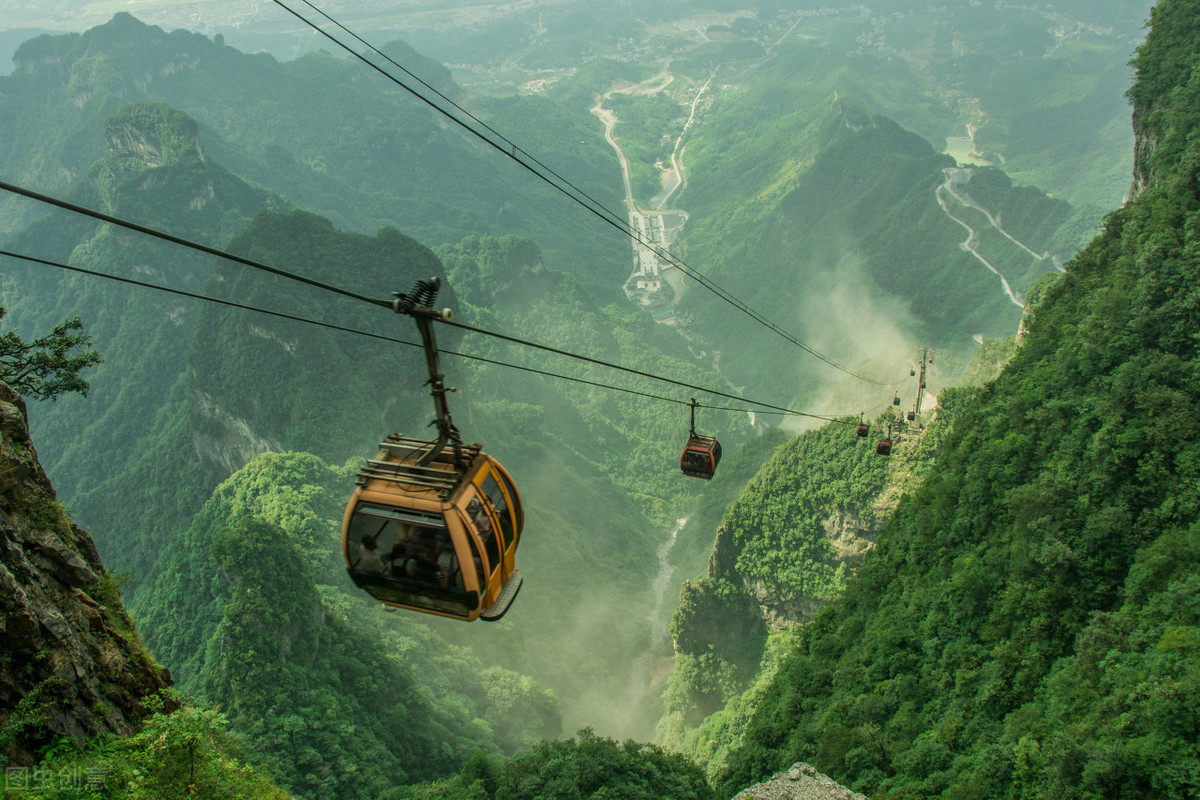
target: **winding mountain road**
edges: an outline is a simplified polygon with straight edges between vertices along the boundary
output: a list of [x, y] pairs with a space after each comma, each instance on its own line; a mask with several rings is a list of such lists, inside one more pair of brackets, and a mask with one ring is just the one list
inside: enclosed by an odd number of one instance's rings
[[[951, 219], [966, 229], [968, 236], [960, 245], [961, 249], [970, 253], [988, 269], [999, 277], [1004, 291], [1014, 305], [1024, 309], [1024, 304], [1013, 291], [1005, 276], [979, 253], [977, 249], [979, 235], [969, 224], [952, 213], [942, 195], [943, 191], [947, 192], [963, 205], [977, 208], [979, 207], [965, 202], [951, 188], [953, 169], [946, 171], [946, 180], [935, 189], [935, 197], [943, 212]], [[1003, 234], [1021, 247], [1040, 259], [1046, 256], [1039, 256], [1027, 247], [1011, 237], [996, 224], [992, 215], [980, 208], [985, 213], [993, 226]]]
[[618, 119], [612, 110], [604, 107], [604, 100], [617, 93], [656, 94], [676, 79], [666, 70], [642, 83], [606, 92], [590, 110], [603, 122], [605, 139], [616, 153], [621, 167], [629, 225], [641, 238], [634, 242], [634, 269], [625, 283], [626, 295], [649, 306], [658, 294], [661, 279], [671, 284], [675, 301], [681, 296], [686, 287], [672, 264], [660, 254], [667, 250], [689, 216], [686, 211], [666, 208], [668, 202], [687, 182], [682, 160], [684, 138], [695, 120], [700, 102], [716, 74], [715, 68], [692, 99], [687, 120], [675, 141], [670, 158], [670, 166], [662, 169], [662, 190], [649, 200], [646, 207], [640, 207], [634, 195], [628, 158], [612, 133]]

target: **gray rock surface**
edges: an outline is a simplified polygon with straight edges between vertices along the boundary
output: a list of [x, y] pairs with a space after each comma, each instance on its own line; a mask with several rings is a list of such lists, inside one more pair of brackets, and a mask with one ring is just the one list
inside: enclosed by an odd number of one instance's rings
[[149, 656], [123, 608], [116, 585], [104, 570], [91, 538], [69, 520], [58, 501], [29, 439], [25, 402], [8, 386], [0, 382], [0, 735], [0, 766], [33, 764], [41, 747], [61, 737], [80, 743], [93, 734], [131, 732], [138, 718], [150, 712], [144, 700], [171, 685], [170, 673]]
[[770, 780], [750, 787], [737, 794], [733, 800], [869, 800], [866, 796], [847, 789], [803, 762], [798, 762], [789, 769], [775, 774]]

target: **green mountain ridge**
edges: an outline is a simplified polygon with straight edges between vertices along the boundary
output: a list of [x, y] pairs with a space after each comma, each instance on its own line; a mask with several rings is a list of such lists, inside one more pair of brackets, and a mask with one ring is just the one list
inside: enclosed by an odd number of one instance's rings
[[[890, 410], [871, 422], [868, 437], [857, 436], [856, 425], [846, 420], [804, 433], [781, 445], [724, 511], [705, 575], [685, 584], [670, 625], [676, 657], [658, 737], [708, 764], [709, 775], [717, 775], [730, 741], [722, 741], [720, 759], [706, 749], [713, 727], [728, 719], [762, 669], [774, 669], [779, 647], [771, 641], [780, 634], [800, 630], [840, 596], [873, 549], [880, 530], [904, 493], [915, 487], [936, 462], [936, 455], [953, 419], [971, 393], [951, 388], [943, 392], [936, 411], [910, 423], [899, 419]], [[893, 452], [887, 460], [876, 455], [875, 445], [890, 429]]]
[[874, 797], [1012, 797], [1191, 796], [1196, 790], [1195, 709], [1178, 700], [1196, 693], [1197, 494], [1196, 421], [1199, 297], [1193, 288], [1197, 270], [1195, 148], [1179, 125], [1192, 122], [1191, 70], [1175, 62], [1199, 29], [1195, 3], [1164, 1], [1154, 11], [1154, 27], [1137, 59], [1139, 81], [1130, 94], [1137, 102], [1140, 195], [1106, 220], [1105, 228], [1040, 298], [1015, 353], [1001, 374], [961, 404], [925, 479], [903, 498], [843, 596], [797, 632], [754, 694], [727, 709], [745, 728], [707, 728], [732, 748], [721, 783], [726, 793], [799, 759]]
[[[868, 116], [854, 104], [844, 102], [813, 118], [810, 161], [792, 179], [774, 184], [779, 196], [754, 207], [723, 210], [691, 220], [683, 242], [688, 252], [702, 253], [716, 280], [745, 287], [741, 294], [754, 308], [854, 369], [853, 353], [871, 352], [894, 360], [907, 342], [940, 342], [946, 364], [965, 365], [978, 337], [1002, 339], [1016, 329], [1022, 312], [1006, 294], [999, 278], [963, 247], [965, 229], [951, 214], [969, 218], [976, 231], [989, 235], [976, 246], [1021, 294], [1057, 262], [1039, 255], [1046, 250], [1068, 258], [1082, 242], [1089, 225], [1087, 217], [1029, 187], [1016, 187], [996, 170], [978, 170], [979, 203], [1008, 221], [1037, 249], [1038, 257], [993, 232], [985, 215], [973, 209], [944, 210], [938, 202], [954, 159], [935, 152], [923, 139], [885, 118]], [[724, 316], [722, 322], [706, 326], [705, 335], [720, 351], [746, 353], [729, 368], [731, 380], [744, 383], [770, 373], [762, 363], [776, 358], [777, 347], [749, 319]], [[796, 367], [802, 377], [775, 370], [774, 390], [808, 397], [839, 376], [833, 370]], [[683, 303], [699, 319], [718, 318], [715, 298], [691, 291]], [[689, 196], [704, 191], [702, 178], [695, 178]]]
[[[497, 168], [489, 148], [464, 133], [382, 76], [363, 74], [360, 64], [317, 52], [284, 64], [265, 54], [249, 55], [185, 30], [164, 31], [121, 12], [107, 23], [80, 34], [39, 36], [18, 48], [14, 74], [3, 78], [0, 162], [14, 180], [53, 192], [78, 179], [103, 152], [102, 122], [127, 102], [163, 102], [195, 119], [214, 158], [253, 183], [269, 186], [310, 211], [329, 217], [340, 227], [361, 232], [401, 224], [410, 235], [430, 245], [456, 240], [467, 231], [523, 234], [537, 238], [566, 270], [607, 274], [619, 268], [602, 246], [584, 253], [569, 245], [581, 236], [583, 216], [565, 212], [557, 193], [518, 169]], [[610, 158], [601, 147], [570, 155], [575, 183], [601, 199], [613, 197]], [[524, 114], [542, 119], [551, 133], [601, 141], [584, 108], [573, 115], [533, 98], [512, 101], [532, 106]], [[424, 81], [452, 99], [460, 96], [446, 70], [398, 41], [380, 48]], [[10, 229], [32, 220], [37, 211], [5, 197], [0, 217]], [[28, 129], [53, 132], [44, 138], [24, 135]]]

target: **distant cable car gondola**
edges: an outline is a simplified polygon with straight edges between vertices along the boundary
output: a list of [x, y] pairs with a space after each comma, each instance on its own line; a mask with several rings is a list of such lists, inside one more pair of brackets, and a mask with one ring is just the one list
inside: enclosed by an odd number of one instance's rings
[[350, 499], [343, 519], [342, 546], [348, 572], [356, 585], [386, 605], [470, 621], [479, 618], [497, 620], [508, 610], [523, 581], [515, 565], [515, 554], [524, 523], [520, 496], [509, 473], [478, 445], [464, 446], [450, 418], [432, 325], [433, 319], [449, 319], [449, 310], [438, 312], [431, 308], [439, 287], [437, 278], [419, 282], [411, 295], [397, 295], [394, 310], [415, 317], [423, 340], [437, 416], [438, 439], [429, 442], [393, 434], [382, 442], [380, 453], [358, 474], [358, 487]]
[[896, 395], [895, 395], [893, 400], [892, 403], [894, 406], [898, 406], [901, 404], [900, 397], [899, 399], [898, 394]]
[[916, 417], [916, 412], [910, 409], [907, 413], [907, 421], [914, 421]]
[[696, 433], [694, 422], [697, 404], [694, 397], [691, 401], [691, 420], [689, 438], [680, 458], [680, 469], [683, 474], [708, 480], [713, 477], [721, 457], [721, 447], [716, 437], [701, 436]]
[[860, 413], [860, 420], [856, 429], [857, 436], [861, 438], [866, 438], [869, 434], [869, 425], [863, 421], [863, 413]]
[[887, 435], [885, 438], [879, 440], [876, 447], [876, 453], [880, 455], [889, 456], [892, 448], [891, 429], [891, 424], [889, 424]]

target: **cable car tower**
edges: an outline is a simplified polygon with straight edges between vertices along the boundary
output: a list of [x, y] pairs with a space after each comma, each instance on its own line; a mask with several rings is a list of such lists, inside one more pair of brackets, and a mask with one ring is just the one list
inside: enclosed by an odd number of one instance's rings
[[386, 605], [470, 621], [475, 619], [496, 620], [505, 614], [524, 581], [515, 566], [515, 554], [523, 526], [523, 506], [511, 475], [478, 444], [464, 446], [446, 405], [447, 388], [441, 371], [433, 321], [450, 319], [451, 309], [436, 310], [432, 307], [440, 286], [438, 278], [420, 280], [408, 295], [396, 293], [393, 310], [414, 318], [422, 337], [436, 417], [437, 438], [431, 441], [390, 434], [380, 445], [380, 451], [361, 471], [343, 519], [342, 546], [348, 573], [356, 585]]
[[920, 426], [921, 405], [926, 387], [926, 375], [927, 365], [932, 363], [933, 359], [929, 355], [929, 349], [924, 347], [919, 370], [918, 384], [915, 404], [913, 410], [913, 415], [910, 419], [915, 418]]

